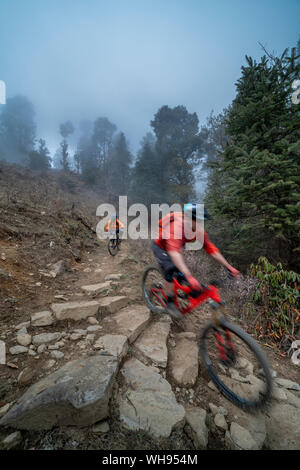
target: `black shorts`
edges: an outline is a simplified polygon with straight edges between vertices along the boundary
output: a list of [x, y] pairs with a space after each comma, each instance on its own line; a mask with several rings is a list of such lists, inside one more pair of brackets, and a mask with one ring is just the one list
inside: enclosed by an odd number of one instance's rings
[[176, 276], [180, 273], [178, 269], [174, 264], [167, 252], [160, 247], [159, 247], [155, 241], [153, 241], [152, 244], [152, 250], [157, 261], [161, 268], [164, 275], [166, 281], [171, 282], [172, 282], [174, 276]]

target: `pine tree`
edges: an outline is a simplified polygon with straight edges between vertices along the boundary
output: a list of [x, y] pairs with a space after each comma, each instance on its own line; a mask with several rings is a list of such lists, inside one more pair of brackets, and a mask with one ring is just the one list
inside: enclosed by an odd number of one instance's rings
[[150, 209], [151, 204], [158, 204], [163, 201], [160, 181], [161, 175], [161, 167], [159, 159], [155, 149], [155, 140], [145, 138], [142, 142], [142, 146], [138, 154], [132, 173], [132, 177], [130, 191], [131, 198], [136, 202], [143, 203]]
[[120, 195], [127, 195], [128, 193], [130, 182], [130, 165], [132, 161], [132, 158], [124, 133], [121, 132], [115, 139], [115, 140], [110, 151], [109, 163], [108, 172], [108, 177], [110, 189], [113, 194]]
[[69, 157], [68, 148], [68, 144], [65, 138], [61, 143], [60, 145], [61, 149], [61, 159], [60, 163], [62, 167], [62, 168], [65, 172], [69, 172], [70, 170]]
[[28, 163], [29, 167], [33, 170], [46, 170], [51, 168], [51, 162], [50, 153], [47, 147], [46, 148], [46, 144], [45, 140], [41, 139], [39, 141], [39, 147], [37, 151], [33, 150], [29, 155], [28, 159]]
[[178, 106], [174, 108], [163, 106], [158, 111], [151, 122], [151, 124], [156, 136], [156, 151], [161, 161], [161, 177], [159, 182], [161, 192], [163, 199], [161, 202], [173, 203], [175, 202], [182, 203], [186, 202], [194, 196], [194, 186], [195, 178], [193, 168], [198, 159], [198, 153], [200, 141], [198, 134], [198, 118], [196, 113], [189, 113], [184, 106]]
[[296, 52], [293, 48], [289, 56], [287, 50], [278, 58], [264, 56], [259, 63], [246, 56], [247, 66], [242, 68], [242, 75], [237, 84], [237, 94], [229, 114], [227, 131], [231, 139], [224, 152], [220, 170], [225, 182], [224, 197], [216, 202], [216, 211], [230, 220], [231, 234], [235, 240], [231, 241], [229, 252], [241, 255], [246, 251], [256, 255], [270, 250], [274, 258], [287, 259], [290, 265], [294, 265], [300, 250], [300, 110], [291, 101], [292, 83], [299, 74], [300, 66], [295, 60]]

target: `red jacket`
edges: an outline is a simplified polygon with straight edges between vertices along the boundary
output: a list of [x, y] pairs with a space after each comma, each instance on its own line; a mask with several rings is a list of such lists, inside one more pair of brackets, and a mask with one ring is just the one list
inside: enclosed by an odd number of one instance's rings
[[210, 240], [207, 233], [203, 230], [196, 235], [188, 230], [188, 225], [184, 223], [184, 214], [180, 212], [175, 213], [166, 214], [159, 222], [159, 233], [158, 237], [155, 241], [160, 247], [166, 251], [175, 251], [180, 252], [186, 243], [194, 242], [197, 240], [203, 240], [203, 247], [208, 254], [217, 253], [220, 251], [218, 249]]

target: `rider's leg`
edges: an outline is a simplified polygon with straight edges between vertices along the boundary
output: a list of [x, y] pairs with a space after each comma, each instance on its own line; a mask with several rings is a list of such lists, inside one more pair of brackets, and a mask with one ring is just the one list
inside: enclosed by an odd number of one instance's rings
[[166, 251], [162, 249], [153, 241], [152, 249], [156, 259], [160, 266], [164, 274], [165, 279], [163, 287], [167, 296], [166, 309], [170, 315], [177, 318], [181, 318], [182, 315], [177, 308], [174, 302], [174, 293], [173, 276], [179, 270], [175, 266], [171, 259]]

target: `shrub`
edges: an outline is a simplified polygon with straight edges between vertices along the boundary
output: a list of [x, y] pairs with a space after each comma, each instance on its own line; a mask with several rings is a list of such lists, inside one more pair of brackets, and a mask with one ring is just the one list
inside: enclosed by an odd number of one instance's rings
[[251, 275], [255, 277], [257, 282], [249, 305], [250, 307], [249, 313], [252, 315], [257, 314], [254, 320], [254, 327], [260, 338], [264, 338], [268, 337], [280, 346], [283, 346], [295, 339], [295, 334], [299, 326], [300, 316], [300, 300], [299, 289], [300, 275], [293, 271], [288, 271], [284, 270], [280, 262], [276, 266], [272, 265], [265, 257], [260, 257], [257, 265], [251, 264], [250, 269]]

